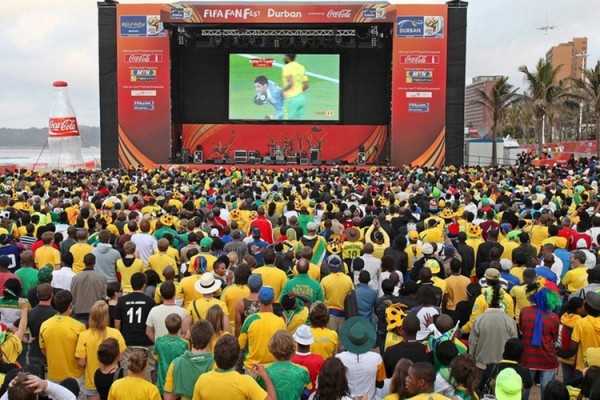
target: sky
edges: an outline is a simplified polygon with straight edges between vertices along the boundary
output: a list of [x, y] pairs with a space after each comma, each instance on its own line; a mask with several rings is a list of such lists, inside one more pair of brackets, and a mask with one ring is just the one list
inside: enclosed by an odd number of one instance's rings
[[[52, 81], [63, 80], [69, 82], [69, 95], [80, 125], [99, 126], [98, 40], [97, 17], [97, 3], [93, 0], [28, 0], [3, 2], [0, 23], [2, 30], [0, 37], [0, 78], [3, 83], [0, 87], [0, 127], [15, 128], [46, 127], [52, 100]], [[595, 65], [600, 58], [600, 8], [595, 0], [470, 0], [468, 9], [466, 84], [478, 75], [507, 75], [515, 87], [524, 87], [522, 75], [517, 69], [524, 64], [532, 69], [553, 45], [569, 41], [574, 37], [588, 36], [588, 66]], [[444, 0], [395, 0], [390, 3], [423, 4], [444, 4]], [[170, 1], [138, 0], [124, 0], [120, 3], [166, 3]], [[538, 28], [547, 25], [556, 27], [546, 33]]]

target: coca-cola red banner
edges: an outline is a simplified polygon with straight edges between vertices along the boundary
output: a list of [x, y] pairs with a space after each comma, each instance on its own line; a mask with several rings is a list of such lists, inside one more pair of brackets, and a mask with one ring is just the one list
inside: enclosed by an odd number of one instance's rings
[[49, 133], [50, 137], [68, 137], [79, 136], [79, 132], [76, 117], [69, 117], [65, 118], [49, 118]]

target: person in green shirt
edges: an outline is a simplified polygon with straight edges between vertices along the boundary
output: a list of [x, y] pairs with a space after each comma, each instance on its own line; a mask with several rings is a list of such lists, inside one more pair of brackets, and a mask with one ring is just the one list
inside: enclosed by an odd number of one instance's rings
[[188, 350], [188, 342], [179, 336], [183, 319], [178, 314], [174, 313], [167, 316], [165, 320], [165, 325], [169, 334], [159, 337], [156, 341], [153, 354], [157, 360], [157, 366], [156, 383], [160, 393], [163, 394], [164, 390], [164, 384], [168, 369], [172, 361], [183, 354]]
[[[277, 360], [265, 369], [271, 379], [272, 383], [275, 388], [278, 400], [296, 400], [301, 398], [305, 388], [309, 391], [312, 388], [310, 376], [308, 371], [305, 367], [294, 364], [290, 360], [295, 353], [296, 345], [295, 341], [291, 333], [285, 330], [279, 330], [273, 335], [268, 344], [268, 348], [275, 358]], [[261, 386], [266, 389], [266, 384], [263, 379], [259, 377], [257, 381]]]
[[281, 295], [281, 299], [290, 292], [291, 292], [305, 296], [309, 298], [311, 305], [317, 301], [321, 301], [324, 302], [324, 297], [322, 288], [319, 282], [313, 279], [308, 275], [309, 263], [306, 259], [299, 259], [296, 264], [296, 268], [298, 275], [294, 278], [288, 281], [284, 286]]
[[30, 288], [37, 286], [39, 283], [38, 275], [38, 271], [35, 267], [34, 256], [33, 252], [29, 250], [25, 250], [21, 255], [21, 265], [19, 269], [14, 274], [19, 278], [21, 282], [23, 287], [22, 291], [23, 295], [27, 294]]
[[208, 350], [210, 346], [214, 331], [213, 327], [207, 320], [199, 320], [193, 324], [190, 330], [191, 351], [186, 350], [183, 354], [173, 360], [169, 365], [164, 384], [164, 400], [174, 400], [179, 397], [183, 400], [192, 399], [195, 384], [199, 377], [204, 373], [214, 369], [214, 354]]

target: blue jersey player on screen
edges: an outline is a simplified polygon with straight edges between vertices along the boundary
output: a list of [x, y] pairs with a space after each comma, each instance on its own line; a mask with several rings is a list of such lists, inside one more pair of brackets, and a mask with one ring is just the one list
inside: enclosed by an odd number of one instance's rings
[[279, 120], [283, 118], [284, 97], [281, 88], [276, 83], [262, 75], [256, 77], [254, 83], [256, 91], [257, 92], [254, 98], [254, 103], [258, 105], [263, 105], [269, 102], [275, 109], [275, 113], [272, 115], [267, 115], [267, 119]]

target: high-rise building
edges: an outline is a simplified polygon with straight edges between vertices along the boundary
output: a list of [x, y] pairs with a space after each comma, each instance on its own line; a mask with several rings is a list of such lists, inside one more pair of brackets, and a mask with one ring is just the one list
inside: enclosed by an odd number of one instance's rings
[[572, 86], [572, 82], [566, 78], [576, 79], [580, 79], [582, 74], [582, 68], [584, 65], [588, 46], [587, 37], [582, 37], [580, 38], [574, 38], [570, 41], [566, 43], [562, 43], [552, 47], [546, 54], [546, 62], [550, 63], [554, 67], [561, 66], [556, 76], [556, 81], [565, 80], [567, 87]]
[[503, 76], [478, 76], [472, 79], [472, 83], [466, 86], [465, 95], [465, 125], [469, 130], [469, 136], [477, 136], [484, 137], [490, 132], [493, 122], [489, 111], [483, 106], [476, 103], [480, 96], [480, 90], [484, 90], [489, 96], [496, 82], [500, 80]]

